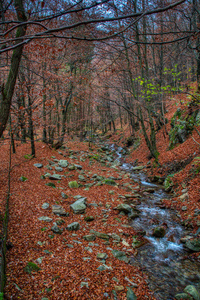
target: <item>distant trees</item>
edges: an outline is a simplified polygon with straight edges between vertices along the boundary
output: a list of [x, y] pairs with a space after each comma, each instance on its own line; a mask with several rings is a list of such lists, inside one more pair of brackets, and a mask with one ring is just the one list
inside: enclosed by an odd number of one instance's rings
[[[164, 113], [166, 109], [164, 94], [166, 90], [178, 88], [180, 81], [188, 81], [196, 71], [198, 81], [200, 77], [199, 40], [199, 0], [188, 1], [132, 0], [119, 4], [113, 0], [107, 0], [75, 3], [68, 1], [59, 1], [59, 6], [55, 1], [17, 0], [13, 2], [2, 0], [0, 4], [1, 15], [0, 50], [1, 59], [0, 128], [0, 138], [6, 126], [13, 97], [13, 115], [12, 120], [16, 125], [15, 135], [24, 142], [28, 136], [32, 142], [32, 152], [34, 156], [34, 132], [42, 126], [42, 140], [47, 143], [53, 144], [58, 141], [62, 146], [66, 132], [70, 131], [79, 135], [81, 139], [98, 118], [104, 132], [111, 129], [115, 130], [115, 121], [119, 116], [121, 124], [127, 119], [130, 124], [133, 138], [136, 138], [136, 131], [141, 128], [152, 156], [157, 158], [156, 139], [156, 130], [165, 125]], [[27, 130], [27, 121], [29, 125]]]

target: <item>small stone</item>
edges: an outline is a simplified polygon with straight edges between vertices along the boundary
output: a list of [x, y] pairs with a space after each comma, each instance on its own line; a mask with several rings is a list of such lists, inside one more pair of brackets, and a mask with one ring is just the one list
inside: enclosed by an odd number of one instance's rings
[[48, 209], [49, 207], [49, 203], [43, 203], [42, 208], [43, 209]]
[[77, 231], [80, 227], [80, 224], [78, 222], [74, 222], [72, 223], [67, 226], [67, 230], [71, 231], [75, 230], [73, 231]]
[[47, 185], [45, 186], [49, 186], [55, 188], [56, 187], [54, 183], [50, 182], [45, 184]]
[[81, 288], [85, 287], [88, 288], [89, 288], [89, 286], [88, 282], [81, 282]]
[[83, 219], [87, 222], [90, 222], [94, 220], [94, 217], [92, 216], [87, 216]]
[[187, 206], [182, 206], [181, 210], [182, 208], [182, 211], [187, 211]]
[[120, 212], [125, 212], [123, 213], [128, 214], [132, 212], [132, 209], [130, 205], [126, 204], [122, 204], [124, 203], [120, 204], [115, 208], [114, 209], [119, 211]]
[[56, 223], [52, 226], [51, 230], [56, 234], [61, 234], [62, 232], [62, 230], [58, 227]]
[[129, 287], [127, 287], [127, 295], [126, 296], [127, 300], [137, 300], [137, 298], [135, 294], [131, 288]]
[[125, 252], [116, 250], [112, 250], [111, 253], [112, 251], [113, 256], [122, 261], [125, 261], [127, 264], [129, 262], [129, 258], [127, 257]]
[[53, 174], [49, 176], [49, 179], [54, 180], [61, 180], [62, 179], [61, 175], [57, 174]]
[[63, 199], [67, 199], [68, 197], [68, 195], [63, 192], [61, 192], [61, 195]]
[[183, 194], [178, 198], [182, 201], [188, 199], [189, 197], [188, 193], [183, 193], [185, 194]]
[[83, 236], [83, 240], [84, 239], [87, 241], [94, 241], [96, 238], [97, 237], [93, 234], [89, 235], [87, 235]]
[[53, 219], [45, 216], [41, 216], [43, 217], [39, 217], [38, 220], [46, 222], [51, 222], [52, 220]]
[[104, 260], [108, 257], [106, 253], [98, 253], [97, 255], [97, 259], [103, 259]]
[[79, 181], [84, 182], [86, 181], [85, 177], [83, 175], [79, 175], [78, 177]]
[[24, 182], [28, 180], [25, 176], [22, 176], [18, 179], [23, 182]]
[[115, 233], [112, 233], [111, 235], [112, 239], [113, 239], [118, 242], [122, 241], [121, 240], [120, 236]]
[[59, 167], [56, 166], [55, 169], [57, 172], [62, 172], [63, 170], [63, 168]]
[[65, 245], [69, 248], [73, 248], [75, 247], [71, 244], [67, 244]]
[[62, 216], [67, 216], [67, 214], [65, 210], [62, 206], [58, 205], [52, 205], [52, 212], [57, 215]]
[[114, 288], [116, 292], [120, 292], [124, 290], [124, 286], [120, 285], [121, 286], [115, 286]]
[[38, 168], [42, 168], [43, 166], [43, 164], [37, 163], [35, 163], [34, 166]]
[[59, 167], [64, 168], [68, 166], [68, 161], [66, 160], [60, 160], [58, 163]]

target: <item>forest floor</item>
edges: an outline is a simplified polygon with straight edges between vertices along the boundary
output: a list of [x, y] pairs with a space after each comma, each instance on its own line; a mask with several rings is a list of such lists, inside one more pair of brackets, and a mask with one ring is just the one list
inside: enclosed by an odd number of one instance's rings
[[[7, 262], [6, 273], [7, 281], [5, 291], [5, 299], [82, 299], [127, 299], [127, 290], [132, 300], [136, 294], [138, 300], [155, 299], [147, 284], [147, 277], [141, 269], [129, 264], [129, 258], [137, 255], [137, 247], [132, 247], [133, 237], [137, 237], [138, 242], [143, 242], [142, 236], [132, 227], [126, 214], [120, 214], [115, 208], [131, 195], [141, 193], [141, 187], [129, 177], [129, 173], [124, 172], [110, 163], [113, 154], [107, 152], [94, 143], [89, 147], [88, 142], [80, 142], [76, 140], [71, 140], [66, 143], [66, 148], [62, 150], [55, 150], [40, 142], [36, 142], [36, 157], [32, 158], [28, 155], [30, 151], [30, 143], [22, 144], [16, 141], [16, 154], [12, 154], [11, 169], [11, 194], [9, 202], [9, 216]], [[200, 210], [200, 176], [196, 172], [196, 158], [200, 156], [200, 137], [196, 131], [182, 144], [177, 145], [173, 150], [168, 150], [169, 141], [162, 128], [157, 134], [157, 142], [159, 154], [159, 167], [149, 156], [149, 152], [142, 137], [137, 149], [130, 148], [130, 153], [125, 160], [135, 164], [149, 166], [143, 170], [152, 178], [157, 175], [163, 178], [173, 173], [173, 200], [164, 200], [165, 205], [176, 210], [180, 215], [184, 224], [195, 233], [200, 226], [200, 215], [196, 212]], [[5, 140], [0, 146], [1, 164], [0, 168], [1, 210], [3, 215], [7, 193], [7, 188], [9, 161], [9, 145]], [[128, 130], [119, 129], [115, 134], [110, 133], [104, 143], [115, 143], [124, 147], [129, 134]], [[74, 212], [71, 206], [78, 199], [82, 199], [86, 206], [83, 213], [78, 214]], [[48, 172], [61, 175], [61, 179], [53, 180], [44, 175]], [[61, 170], [58, 165], [60, 160], [67, 160], [69, 164]], [[172, 105], [166, 118], [170, 119], [177, 108]], [[70, 180], [79, 182], [79, 187], [75, 188], [69, 187]], [[183, 189], [187, 191], [187, 197], [181, 198]], [[194, 259], [199, 259], [199, 252], [191, 255]], [[76, 230], [70, 230], [70, 226], [77, 226]], [[42, 164], [41, 169], [33, 164]], [[61, 210], [59, 214], [55, 209]], [[169, 130], [169, 122], [166, 129]]]

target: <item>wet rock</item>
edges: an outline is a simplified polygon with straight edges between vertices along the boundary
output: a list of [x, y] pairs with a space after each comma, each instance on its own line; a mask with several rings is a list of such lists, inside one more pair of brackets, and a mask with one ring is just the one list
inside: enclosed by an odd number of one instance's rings
[[70, 181], [68, 184], [69, 187], [72, 188], [78, 188], [79, 187], [79, 183], [78, 185], [77, 181]]
[[180, 300], [194, 300], [192, 299], [194, 298], [189, 295], [185, 293], [180, 293], [175, 295], [175, 299]]
[[35, 163], [34, 166], [38, 168], [42, 168], [43, 166], [43, 164], [39, 163]]
[[126, 299], [129, 300], [137, 300], [137, 298], [135, 294], [131, 288], [129, 287], [127, 288], [127, 292]]
[[133, 237], [132, 247], [133, 247], [134, 249], [139, 247], [143, 244], [142, 243], [139, 239], [138, 241], [136, 237]]
[[85, 212], [86, 208], [86, 198], [84, 197], [82, 198], [81, 198], [76, 201], [71, 205], [70, 206], [70, 207], [76, 215], [77, 214], [83, 214]]
[[192, 251], [195, 252], [199, 252], [200, 250], [200, 239], [198, 238], [195, 239], [186, 241], [186, 245], [185, 243], [186, 248], [187, 248]]
[[155, 228], [154, 228], [153, 232], [153, 236], [156, 237], [161, 238], [165, 236], [166, 231], [164, 227], [160, 226], [159, 226]]
[[72, 231], [76, 231], [80, 228], [80, 224], [78, 222], [74, 222], [72, 223], [67, 226], [67, 230]]
[[138, 217], [139, 217], [140, 213], [140, 211], [136, 209], [132, 209], [131, 213], [128, 214], [128, 218], [132, 220]]
[[126, 214], [131, 214], [132, 213], [132, 209], [130, 205], [126, 204], [122, 204], [124, 203], [120, 204], [115, 208], [114, 209], [119, 211], [120, 212], [124, 212]]
[[184, 290], [184, 292], [192, 296], [194, 300], [200, 300], [200, 296], [198, 292], [194, 286], [192, 285], [188, 285]]
[[62, 216], [67, 216], [68, 214], [62, 206], [58, 205], [52, 205], [52, 212], [57, 215]]

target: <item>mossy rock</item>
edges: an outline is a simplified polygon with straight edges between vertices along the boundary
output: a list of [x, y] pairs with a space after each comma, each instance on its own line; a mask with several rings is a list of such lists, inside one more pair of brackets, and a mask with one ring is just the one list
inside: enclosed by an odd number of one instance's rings
[[116, 186], [117, 185], [115, 181], [111, 179], [106, 179], [102, 182], [105, 184], [112, 186]]
[[31, 274], [31, 272], [37, 272], [42, 269], [36, 264], [32, 262], [28, 262], [24, 269], [25, 272], [29, 274]]
[[70, 181], [68, 184], [69, 188], [78, 188], [79, 186], [80, 185], [76, 182], [78, 181]]
[[20, 181], [24, 182], [28, 180], [26, 177], [22, 176], [20, 177]]
[[51, 182], [47, 183], [46, 182], [46, 186], [50, 186], [51, 187], [56, 188], [55, 184]]
[[94, 217], [92, 216], [87, 216], [83, 219], [87, 222], [90, 222], [94, 220]]
[[175, 174], [170, 174], [172, 175], [168, 175], [165, 180], [164, 182], [164, 186], [166, 191], [170, 191], [172, 188], [174, 184], [172, 178], [174, 175]]

